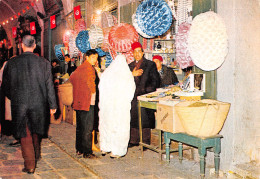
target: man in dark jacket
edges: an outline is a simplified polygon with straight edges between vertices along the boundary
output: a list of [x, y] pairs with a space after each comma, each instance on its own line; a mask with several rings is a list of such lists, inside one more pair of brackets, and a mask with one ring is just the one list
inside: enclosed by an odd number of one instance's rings
[[174, 85], [178, 84], [178, 80], [176, 75], [174, 71], [170, 68], [162, 64], [163, 62], [163, 58], [159, 55], [155, 55], [154, 57], [153, 55], [153, 60], [155, 63], [158, 71], [160, 75], [161, 81], [160, 87], [164, 87], [170, 85]]
[[[131, 104], [131, 119], [130, 142], [129, 147], [133, 146], [138, 145], [140, 140], [139, 137], [139, 126], [138, 115], [137, 96], [149, 93], [155, 91], [160, 85], [160, 79], [159, 74], [156, 68], [156, 64], [153, 62], [144, 58], [144, 54], [142, 46], [139, 42], [132, 43], [132, 48], [135, 61], [129, 64], [129, 67], [133, 75], [135, 80], [136, 88], [135, 94]], [[143, 142], [149, 144], [150, 144], [151, 128], [155, 128], [155, 123], [154, 110], [142, 108], [141, 110], [142, 118], [142, 126]]]
[[22, 171], [30, 174], [34, 173], [36, 167], [36, 163], [40, 158], [40, 142], [41, 136], [46, 135], [50, 115], [55, 113], [57, 107], [52, 77], [50, 62], [43, 58], [32, 53], [36, 46], [35, 39], [32, 35], [27, 35], [23, 37], [22, 44], [22, 48], [24, 53], [19, 56], [12, 58], [6, 65], [3, 75], [3, 81], [2, 85], [4, 93], [11, 101], [11, 106], [12, 120], [14, 124], [14, 138], [21, 138], [21, 145], [22, 155], [24, 159], [24, 168]]

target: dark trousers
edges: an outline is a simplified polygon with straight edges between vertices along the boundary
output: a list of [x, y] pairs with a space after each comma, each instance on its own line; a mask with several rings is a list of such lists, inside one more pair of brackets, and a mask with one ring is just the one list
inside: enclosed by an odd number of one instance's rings
[[26, 130], [26, 132], [27, 136], [22, 138], [21, 139], [21, 147], [22, 155], [24, 159], [24, 167], [27, 169], [35, 169], [37, 160], [41, 159], [40, 158], [41, 144], [40, 146], [41, 141], [40, 136], [39, 138], [38, 134], [31, 134], [30, 130], [29, 129], [27, 125]]
[[79, 152], [87, 154], [91, 154], [92, 152], [92, 134], [94, 122], [94, 106], [91, 105], [89, 111], [77, 110], [76, 111], [76, 150]]
[[[133, 144], [139, 144], [140, 140], [139, 129], [137, 128], [131, 128], [130, 131], [130, 143]], [[151, 128], [142, 128], [142, 135], [143, 143], [150, 144], [151, 136]]]

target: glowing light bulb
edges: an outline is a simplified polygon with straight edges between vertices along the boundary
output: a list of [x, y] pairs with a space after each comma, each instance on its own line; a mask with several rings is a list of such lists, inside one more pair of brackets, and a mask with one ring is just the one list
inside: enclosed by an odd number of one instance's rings
[[97, 10], [96, 14], [97, 13], [99, 16], [101, 14], [102, 10]]

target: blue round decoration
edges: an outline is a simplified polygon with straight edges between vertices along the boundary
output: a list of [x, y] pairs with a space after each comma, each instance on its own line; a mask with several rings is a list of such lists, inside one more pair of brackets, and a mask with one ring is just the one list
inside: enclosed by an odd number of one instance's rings
[[96, 48], [95, 50], [97, 51], [99, 56], [101, 57], [106, 55], [106, 53], [100, 48]]
[[64, 61], [65, 59], [62, 53], [61, 48], [62, 47], [64, 47], [63, 44], [59, 44], [54, 46], [55, 55], [60, 61]]
[[111, 64], [113, 60], [112, 57], [109, 52], [106, 52], [106, 60], [105, 64], [106, 68]]
[[137, 9], [136, 14], [137, 23], [140, 29], [146, 34], [150, 36], [158, 36], [163, 34], [168, 31], [172, 23], [173, 17], [172, 12], [170, 8], [167, 3], [163, 0], [145, 0], [139, 5]]
[[91, 49], [89, 41], [89, 36], [88, 31], [84, 30], [82, 31], [80, 31], [76, 38], [76, 45], [79, 50], [83, 53], [85, 53], [90, 49]]

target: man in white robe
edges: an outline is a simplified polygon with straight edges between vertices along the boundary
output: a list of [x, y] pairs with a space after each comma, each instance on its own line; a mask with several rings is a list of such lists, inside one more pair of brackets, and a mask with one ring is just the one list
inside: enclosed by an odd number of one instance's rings
[[122, 55], [118, 55], [114, 61], [110, 65], [102, 74], [100, 79], [99, 88], [100, 97], [99, 104], [100, 111], [99, 112], [99, 124], [100, 144], [100, 148], [103, 153], [111, 152], [111, 158], [118, 158], [125, 155], [127, 151], [128, 144], [130, 136], [130, 116], [131, 102], [134, 96], [135, 88], [136, 88], [133, 75], [130, 70], [126, 61], [126, 57]]

